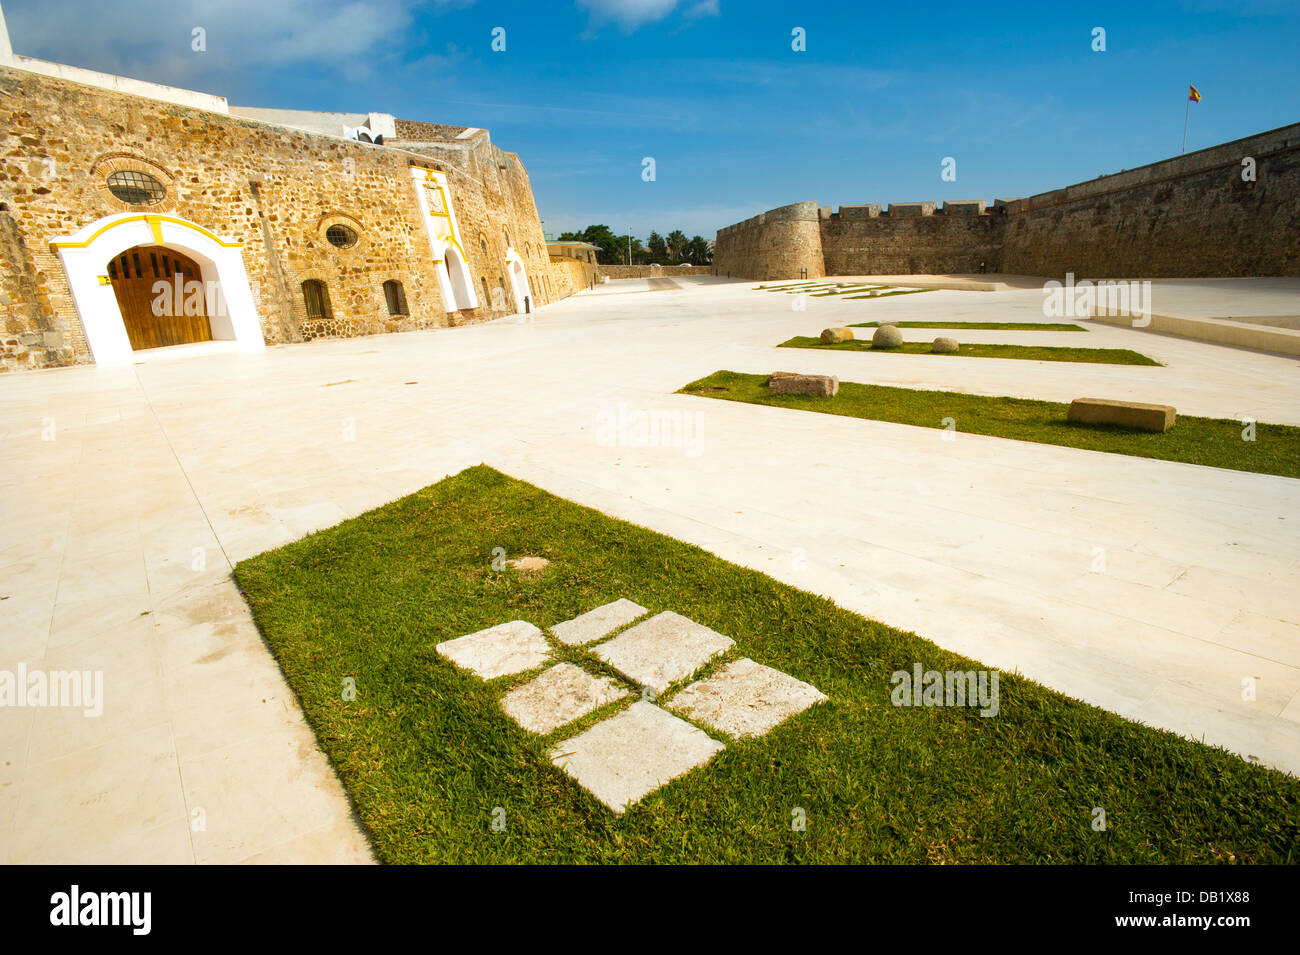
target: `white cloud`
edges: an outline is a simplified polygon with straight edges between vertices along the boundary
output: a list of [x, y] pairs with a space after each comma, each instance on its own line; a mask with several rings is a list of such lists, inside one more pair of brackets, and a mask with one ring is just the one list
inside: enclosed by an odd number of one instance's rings
[[626, 31], [631, 31], [647, 23], [662, 19], [676, 7], [677, 0], [577, 0], [578, 6], [590, 11], [592, 28], [611, 21]]
[[[128, 16], [116, 3], [91, 4], [83, 0], [41, 0], [19, 3], [6, 3], [6, 16], [14, 49], [19, 53], [160, 82], [178, 83], [196, 75], [221, 74], [245, 68], [263, 70], [310, 61], [332, 61], [339, 66], [354, 66], [401, 45], [412, 23], [412, 0], [138, 0], [133, 0]], [[206, 53], [191, 50], [191, 31], [200, 26], [206, 33]], [[465, 5], [468, 0], [434, 0], [435, 10]]]
[[685, 17], [689, 19], [694, 19], [709, 16], [720, 16], [719, 0], [700, 0], [684, 12]]

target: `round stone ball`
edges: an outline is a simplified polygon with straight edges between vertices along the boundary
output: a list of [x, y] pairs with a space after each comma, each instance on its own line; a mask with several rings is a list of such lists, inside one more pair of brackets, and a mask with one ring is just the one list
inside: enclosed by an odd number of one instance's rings
[[875, 330], [872, 339], [872, 347], [877, 349], [902, 347], [903, 341], [901, 333], [895, 325], [882, 325]]

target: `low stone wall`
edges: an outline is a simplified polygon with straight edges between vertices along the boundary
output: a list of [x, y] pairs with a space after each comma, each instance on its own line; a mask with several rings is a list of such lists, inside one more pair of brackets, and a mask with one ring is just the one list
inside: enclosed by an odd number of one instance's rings
[[651, 265], [596, 265], [596, 275], [615, 279], [667, 277], [671, 276], [710, 275], [714, 274], [713, 269], [707, 266], [673, 265], [669, 266]]
[[563, 298], [591, 287], [596, 282], [596, 267], [592, 264], [565, 257], [551, 258], [547, 273], [555, 292], [555, 299]]

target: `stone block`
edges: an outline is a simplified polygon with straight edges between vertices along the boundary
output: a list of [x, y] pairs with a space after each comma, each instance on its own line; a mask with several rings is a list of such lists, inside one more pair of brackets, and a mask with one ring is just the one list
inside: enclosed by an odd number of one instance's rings
[[550, 647], [537, 627], [525, 621], [516, 620], [438, 644], [435, 649], [439, 655], [487, 680], [502, 676], [524, 672], [542, 665], [550, 655]]
[[959, 352], [959, 344], [955, 339], [948, 337], [937, 337], [933, 340], [931, 353], [948, 354]]
[[944, 213], [950, 215], [982, 215], [986, 208], [986, 200], [952, 200], [944, 201], [943, 206]]
[[774, 375], [768, 382], [769, 392], [773, 394], [790, 394], [832, 397], [838, 393], [839, 382], [837, 377], [817, 375]]
[[597, 677], [572, 664], [560, 662], [531, 681], [511, 691], [501, 701], [501, 708], [523, 728], [531, 732], [544, 735], [628, 694], [627, 690], [608, 677]]
[[731, 639], [674, 612], [663, 612], [633, 627], [606, 643], [596, 646], [593, 651], [595, 655], [637, 683], [659, 693], [675, 682], [688, 676], [716, 655], [729, 649], [735, 643]]
[[631, 622], [647, 612], [646, 608], [624, 598], [601, 606], [550, 628], [552, 633], [559, 641], [568, 645], [582, 645], [600, 639], [619, 627]]
[[712, 676], [688, 686], [668, 704], [669, 708], [736, 738], [761, 736], [788, 718], [827, 698], [817, 688], [745, 657], [725, 667]]
[[552, 762], [616, 814], [624, 812], [627, 806], [694, 768], [704, 765], [726, 747], [689, 723], [647, 702], [638, 701], [619, 714], [556, 746], [550, 753]]
[[1072, 401], [1068, 414], [1068, 421], [1089, 424], [1114, 424], [1154, 432], [1164, 432], [1175, 425], [1176, 411], [1173, 406], [1092, 398], [1081, 398]]
[[880, 204], [860, 204], [858, 205], [841, 205], [839, 209], [839, 214], [841, 218], [874, 218], [880, 215], [882, 208]]
[[938, 203], [931, 201], [926, 202], [894, 203], [889, 204], [888, 215], [893, 216], [909, 217], [934, 215]]
[[820, 334], [820, 341], [824, 344], [833, 344], [853, 340], [854, 336], [852, 329], [847, 327], [834, 327], [824, 329]]

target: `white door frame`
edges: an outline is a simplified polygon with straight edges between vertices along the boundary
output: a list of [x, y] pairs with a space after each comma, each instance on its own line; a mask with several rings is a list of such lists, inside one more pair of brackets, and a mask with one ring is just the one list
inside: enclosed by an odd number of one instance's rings
[[537, 301], [532, 292], [527, 272], [526, 266], [517, 250], [512, 247], [507, 250], [506, 261], [506, 269], [514, 294], [516, 306], [519, 313], [523, 313], [525, 309], [524, 300], [526, 295], [531, 301], [532, 309], [536, 311]]
[[171, 214], [119, 213], [94, 221], [73, 234], [53, 241], [51, 245], [58, 250], [94, 362], [101, 365], [131, 364], [135, 357], [108, 273], [108, 262], [124, 251], [138, 245], [159, 245], [173, 248], [193, 258], [203, 268], [204, 280], [217, 282], [219, 308], [209, 316], [213, 340], [235, 341], [240, 352], [256, 352], [265, 349], [265, 341], [242, 257], [242, 244], [214, 233], [198, 224]]
[[[446, 311], [450, 313], [458, 310], [478, 307], [479, 303], [450, 195], [448, 180], [444, 173], [413, 165], [410, 170], [422, 219], [434, 258], [438, 280]], [[454, 254], [448, 259], [448, 249], [454, 250]], [[453, 268], [457, 271], [455, 277], [450, 273]]]

